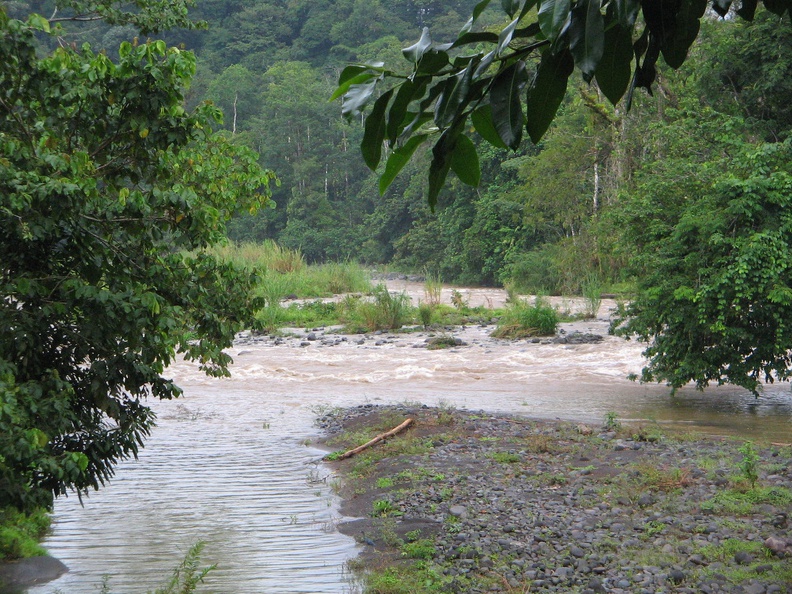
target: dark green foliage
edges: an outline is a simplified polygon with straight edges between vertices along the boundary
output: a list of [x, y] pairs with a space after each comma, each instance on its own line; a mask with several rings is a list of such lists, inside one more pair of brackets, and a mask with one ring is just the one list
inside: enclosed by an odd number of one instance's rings
[[28, 513], [21, 512], [12, 507], [0, 508], [0, 562], [5, 560], [46, 555], [45, 550], [37, 543], [44, 537], [50, 526], [50, 518], [46, 510], [42, 508], [32, 510]]
[[185, 88], [195, 70], [194, 56], [157, 41], [121, 45], [117, 64], [102, 54], [62, 47], [39, 59], [33, 33], [49, 25], [36, 14], [26, 23], [0, 16], [0, 295], [0, 505], [28, 509], [50, 506], [53, 496], [74, 488], [81, 493], [105, 483], [118, 460], [136, 455], [155, 418], [143, 402], [144, 397], [173, 398], [181, 392], [162, 372], [178, 353], [198, 362], [209, 375], [226, 375], [230, 357], [223, 352], [256, 306], [250, 296], [254, 278], [200, 251], [224, 238], [224, 223], [237, 208], [257, 209], [265, 201], [270, 174], [260, 168], [250, 150], [234, 147], [209, 129], [219, 115], [209, 106], [188, 114], [182, 106]]
[[789, 169], [792, 161], [792, 145], [789, 141], [773, 145], [746, 146], [732, 158], [713, 159], [705, 168], [719, 178], [708, 182], [699, 172], [696, 187], [687, 186], [696, 193], [683, 195], [678, 180], [657, 179], [652, 194], [636, 205], [629, 225], [640, 252], [642, 271], [639, 295], [628, 308], [629, 318], [620, 333], [634, 334], [651, 343], [645, 353], [650, 360], [641, 377], [645, 381], [665, 381], [675, 389], [693, 380], [701, 388], [712, 382], [737, 384], [757, 393], [760, 383], [790, 378], [792, 338], [792, 292], [789, 275], [792, 268], [792, 179]]
[[[404, 50], [404, 57], [411, 63], [412, 74], [408, 77], [378, 64], [357, 71], [354, 82], [342, 76], [335, 96], [343, 96], [342, 112], [349, 117], [358, 117], [368, 104], [376, 99], [378, 82], [391, 82], [390, 89], [380, 96], [366, 119], [378, 121], [377, 128], [387, 127], [389, 140], [398, 148], [413, 138], [429, 139], [433, 145], [429, 168], [428, 203], [435, 205], [452, 161], [459, 158], [460, 144], [455, 141], [470, 118], [477, 113], [473, 122], [487, 141], [517, 149], [525, 126], [534, 143], [538, 143], [548, 129], [564, 97], [568, 79], [577, 67], [587, 83], [597, 76], [605, 88], [606, 95], [615, 104], [626, 93], [629, 107], [635, 87], [642, 87], [651, 93], [660, 56], [670, 68], [681, 68], [698, 33], [708, 0], [680, 0], [676, 2], [643, 2], [627, 0], [605, 8], [600, 0], [545, 0], [539, 3], [525, 0], [500, 3], [507, 22], [498, 35], [488, 32], [473, 32], [478, 20], [491, 2], [485, 0], [477, 5], [470, 20], [451, 43], [436, 42], [425, 28], [419, 41]], [[789, 4], [768, 1], [765, 8], [781, 16], [788, 12]], [[382, 135], [371, 135], [364, 140], [364, 154], [382, 142]], [[753, 10], [740, 12], [744, 18], [753, 18]], [[521, 90], [528, 84], [524, 110]], [[463, 56], [452, 51], [463, 47]], [[485, 118], [482, 106], [490, 106]], [[640, 9], [643, 19], [636, 18]]]

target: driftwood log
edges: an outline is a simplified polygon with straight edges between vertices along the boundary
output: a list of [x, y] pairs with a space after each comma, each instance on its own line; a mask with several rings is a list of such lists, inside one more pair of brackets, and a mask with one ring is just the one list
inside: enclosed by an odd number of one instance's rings
[[333, 460], [342, 460], [353, 456], [380, 442], [387, 438], [395, 435], [409, 427], [413, 422], [413, 418], [409, 418], [396, 427], [384, 433], [378, 435], [364, 444], [345, 452], [337, 457], [333, 457]]

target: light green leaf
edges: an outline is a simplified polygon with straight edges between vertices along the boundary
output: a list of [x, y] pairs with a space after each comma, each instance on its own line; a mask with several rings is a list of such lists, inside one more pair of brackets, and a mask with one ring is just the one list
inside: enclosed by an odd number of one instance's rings
[[[365, 70], [365, 71], [350, 77], [343, 80], [339, 79], [339, 86], [330, 97], [329, 101], [333, 101], [339, 97], [347, 93], [352, 85], [358, 85], [364, 83], [379, 74]], [[348, 67], [345, 71], [349, 69]]]

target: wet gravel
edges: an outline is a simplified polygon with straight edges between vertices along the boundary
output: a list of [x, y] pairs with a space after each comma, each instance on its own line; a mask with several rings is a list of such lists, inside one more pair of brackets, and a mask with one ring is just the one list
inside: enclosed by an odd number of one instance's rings
[[[318, 420], [334, 449], [348, 446], [338, 436], [409, 417], [417, 421], [409, 433], [429, 445], [417, 454], [399, 453], [397, 436], [387, 443], [396, 453], [377, 462], [360, 478], [353, 459], [335, 464], [343, 482], [344, 514], [361, 519], [340, 525], [340, 530], [357, 538], [365, 546], [364, 558], [393, 564], [408, 563], [398, 551], [410, 533], [434, 539], [433, 567], [444, 576], [447, 592], [513, 592], [642, 593], [682, 592], [771, 594], [792, 592], [792, 449], [786, 444], [755, 444], [757, 488], [751, 489], [741, 440], [665, 436], [655, 427], [606, 427], [551, 422], [408, 405], [383, 407], [367, 405], [329, 413]], [[387, 500], [387, 513], [376, 513], [376, 502]]]

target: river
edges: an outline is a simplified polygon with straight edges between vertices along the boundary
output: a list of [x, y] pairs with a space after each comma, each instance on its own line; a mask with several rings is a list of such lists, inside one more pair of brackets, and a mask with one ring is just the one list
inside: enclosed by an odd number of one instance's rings
[[[357, 553], [356, 544], [333, 529], [340, 519], [328, 467], [316, 463], [324, 453], [307, 445], [317, 434], [312, 421], [327, 408], [360, 404], [409, 402], [600, 423], [608, 411], [616, 412], [620, 419], [688, 427], [692, 431], [766, 438], [789, 442], [792, 431], [792, 397], [788, 383], [769, 387], [758, 401], [741, 389], [721, 388], [705, 390], [683, 389], [672, 399], [665, 387], [640, 385], [624, 379], [628, 373], [641, 370], [640, 344], [608, 336], [599, 344], [569, 345], [502, 342], [487, 337], [490, 329], [473, 326], [459, 333], [467, 346], [433, 352], [419, 347], [427, 337], [417, 334], [371, 337], [362, 344], [336, 337], [308, 342], [302, 335], [276, 346], [270, 339], [248, 339], [230, 351], [235, 360], [230, 379], [213, 379], [200, 374], [192, 363], [178, 362], [169, 371], [186, 393], [176, 402], [151, 402], [159, 422], [137, 461], [122, 462], [111, 485], [85, 499], [83, 507], [74, 496], [56, 502], [54, 529], [43, 545], [71, 569], [55, 582], [28, 590], [29, 594], [95, 592], [106, 574], [113, 593], [141, 593], [158, 587], [192, 544], [205, 540], [204, 561], [218, 566], [209, 574], [207, 591], [229, 593], [354, 593], [343, 564]], [[564, 325], [564, 331], [606, 332], [608, 312], [616, 305], [605, 299], [597, 320]], [[464, 295], [469, 301], [497, 305], [506, 296], [500, 291], [470, 289]], [[394, 287], [419, 298], [422, 286], [405, 284]], [[560, 308], [574, 309], [580, 302], [558, 301]]]

